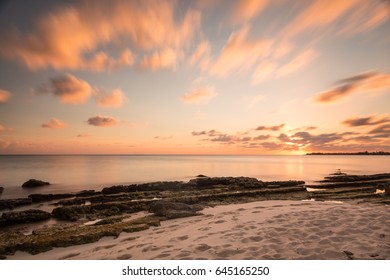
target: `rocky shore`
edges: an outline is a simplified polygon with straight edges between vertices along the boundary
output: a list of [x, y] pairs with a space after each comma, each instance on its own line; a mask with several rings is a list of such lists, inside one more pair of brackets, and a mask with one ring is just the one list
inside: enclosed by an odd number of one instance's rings
[[51, 250], [56, 247], [65, 247], [96, 242], [103, 237], [110, 236], [118, 237], [122, 232], [136, 232], [145, 230], [152, 226], [159, 226], [162, 221], [192, 216], [202, 215], [199, 211], [205, 208], [224, 205], [271, 200], [286, 200], [353, 201], [360, 203], [390, 204], [390, 173], [369, 175], [348, 175], [344, 173], [337, 172], [312, 185], [306, 185], [304, 181], [262, 181], [255, 178], [239, 177], [208, 177], [201, 174], [188, 182], [158, 182], [142, 184], [122, 185], [107, 187], [99, 191], [88, 190], [76, 193], [50, 194], [31, 194], [27, 198], [11, 199], [0, 199], [0, 258], [6, 258], [18, 251], [23, 251], [32, 254], [36, 254]]

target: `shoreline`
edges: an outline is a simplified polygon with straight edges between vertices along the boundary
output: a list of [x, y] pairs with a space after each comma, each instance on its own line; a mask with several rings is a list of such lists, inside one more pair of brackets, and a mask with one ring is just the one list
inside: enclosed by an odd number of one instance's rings
[[187, 260], [196, 259], [281, 259], [285, 260], [296, 259], [338, 260], [357, 259], [369, 260], [390, 259], [390, 225], [382, 222], [390, 218], [389, 206], [365, 204], [304, 201], [284, 201], [275, 200], [226, 205], [207, 208], [202, 211], [204, 215], [164, 221], [157, 227], [152, 227], [144, 231], [132, 233], [121, 233], [116, 239], [106, 237], [94, 243], [56, 249], [36, 255], [32, 255], [19, 251], [8, 259], [22, 259], [26, 260], [41, 259], [71, 259], [75, 260], [94, 259], [132, 259], [136, 260], [149, 259]]
[[[34, 194], [25, 199], [0, 199], [1, 216], [0, 221], [0, 257], [9, 259], [52, 258], [58, 250], [62, 255], [56, 258], [69, 258], [62, 252], [73, 251], [80, 245], [93, 250], [88, 253], [73, 254], [74, 259], [89, 259], [88, 254], [94, 259], [112, 259], [125, 258], [122, 246], [101, 245], [115, 237], [114, 243], [127, 234], [139, 243], [145, 234], [153, 233], [156, 244], [181, 245], [191, 241], [188, 245], [199, 244], [200, 252], [194, 249], [189, 253], [177, 254], [167, 249], [162, 250], [151, 247], [147, 249], [134, 245], [126, 256], [130, 259], [167, 259], [196, 258], [217, 259], [221, 258], [246, 259], [254, 258], [271, 259], [329, 259], [342, 259], [346, 256], [351, 259], [390, 259], [389, 255], [379, 248], [384, 240], [389, 244], [389, 225], [383, 222], [390, 218], [388, 208], [390, 204], [390, 174], [352, 175], [339, 172], [326, 177], [315, 185], [308, 185], [303, 181], [266, 181], [245, 177], [209, 177], [202, 175], [187, 182], [160, 182], [106, 187], [99, 191], [88, 190], [75, 193], [53, 194]], [[300, 231], [309, 218], [315, 225], [306, 225], [308, 232], [312, 231], [311, 235], [301, 231], [301, 236], [321, 242], [319, 250], [325, 250], [328, 245], [336, 251], [320, 254], [305, 248], [293, 231]], [[175, 223], [179, 228], [192, 227], [188, 235], [174, 229], [165, 229], [166, 224]], [[276, 244], [289, 242], [293, 251], [276, 253], [271, 250], [282, 250]], [[243, 242], [235, 244], [237, 253], [228, 248], [236, 241], [227, 239], [226, 232]], [[379, 244], [376, 252], [369, 250], [368, 235]], [[338, 221], [343, 222], [333, 225], [337, 230], [330, 229], [328, 236], [319, 231]], [[95, 254], [96, 245], [103, 251], [108, 250], [108, 255]], [[175, 242], [163, 238], [164, 234], [177, 237]], [[258, 252], [257, 246], [270, 248], [267, 252]], [[246, 221], [250, 226], [241, 225], [233, 228], [239, 221]], [[277, 239], [273, 238], [279, 232], [288, 234]], [[115, 254], [108, 249], [115, 247], [119, 248]], [[338, 242], [347, 243], [347, 247], [340, 247]], [[148, 254], [158, 250], [160, 255]], [[347, 240], [354, 237], [353, 245]], [[364, 254], [363, 250], [370, 251], [370, 255]], [[203, 239], [208, 241], [203, 243], [196, 242]], [[213, 232], [221, 227], [226, 229]], [[203, 237], [195, 240], [200, 233]], [[206, 235], [198, 231], [204, 229]], [[218, 210], [224, 207], [231, 210]], [[249, 207], [252, 203], [258, 206]], [[241, 236], [248, 235], [245, 240]], [[223, 211], [225, 218], [220, 215]], [[312, 187], [315, 191], [308, 191]], [[221, 250], [226, 253], [217, 253]]]

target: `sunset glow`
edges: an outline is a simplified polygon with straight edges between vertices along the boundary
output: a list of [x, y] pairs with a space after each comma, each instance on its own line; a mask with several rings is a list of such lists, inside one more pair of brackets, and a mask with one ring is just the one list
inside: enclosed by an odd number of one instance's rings
[[41, 0], [28, 7], [28, 1], [14, 0], [0, 5], [1, 43], [0, 50], [0, 154], [301, 154], [312, 152], [390, 151], [390, 2], [382, 0], [315, 0], [293, 1], [282, 0], [180, 1], [56, 1]]

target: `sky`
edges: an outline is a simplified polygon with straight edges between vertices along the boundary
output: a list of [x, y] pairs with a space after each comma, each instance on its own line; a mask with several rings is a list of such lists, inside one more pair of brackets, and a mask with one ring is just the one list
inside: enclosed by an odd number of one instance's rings
[[0, 1], [0, 154], [303, 154], [310, 152], [390, 151], [390, 0], [281, 0], [115, 1], [77, 1], [39, 0], [33, 1]]

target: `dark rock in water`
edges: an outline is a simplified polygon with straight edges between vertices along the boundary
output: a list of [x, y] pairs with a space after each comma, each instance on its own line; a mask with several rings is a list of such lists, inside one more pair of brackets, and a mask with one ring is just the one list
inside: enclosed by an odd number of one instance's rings
[[17, 207], [26, 205], [30, 205], [32, 202], [33, 201], [29, 198], [21, 198], [17, 199], [4, 199], [0, 200], [0, 210], [11, 209], [11, 210]]
[[51, 184], [48, 182], [43, 181], [34, 179], [31, 179], [27, 181], [28, 182], [23, 183], [22, 187], [30, 188], [42, 186], [49, 185]]
[[94, 191], [96, 190], [82, 190], [84, 191], [77, 192], [76, 195], [78, 197], [86, 197], [96, 195], [101, 193], [99, 192]]
[[171, 219], [192, 216], [197, 215], [197, 211], [203, 210], [201, 209], [203, 208], [199, 205], [191, 205], [183, 203], [177, 202], [172, 202], [163, 200], [152, 202], [148, 210], [158, 216], [162, 216]]
[[65, 198], [69, 198], [75, 196], [71, 194], [32, 194], [27, 197], [31, 198], [32, 202], [36, 203], [41, 202], [48, 201]]
[[239, 186], [245, 188], [260, 188], [264, 186], [263, 182], [256, 179], [257, 178], [241, 177], [198, 177], [198, 178], [190, 180], [188, 184], [192, 184], [199, 188], [205, 188], [217, 185], [229, 185], [234, 186], [232, 185]]
[[2, 214], [2, 218], [3, 224], [7, 224], [10, 225], [24, 223], [36, 222], [46, 220], [51, 218], [51, 214], [47, 212], [37, 209], [30, 209], [28, 210], [22, 211], [6, 212]]
[[1, 195], [4, 190], [4, 187], [0, 187], [0, 193]]
[[197, 178], [204, 178], [209, 177], [202, 174], [200, 174], [195, 177]]
[[290, 180], [286, 181], [268, 181], [263, 183], [268, 187], [287, 187], [294, 186], [305, 185], [305, 181]]
[[115, 194], [125, 192], [132, 192], [153, 191], [183, 190], [184, 187], [185, 189], [185, 184], [183, 182], [173, 181], [171, 182], [157, 182], [141, 184], [123, 185], [108, 187], [102, 189], [102, 193], [105, 194]]

